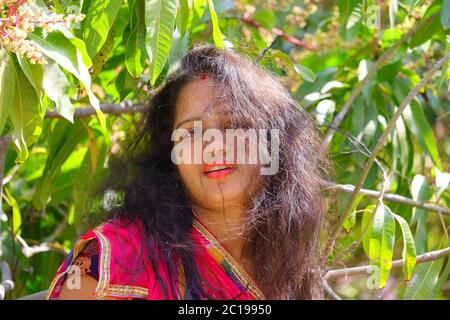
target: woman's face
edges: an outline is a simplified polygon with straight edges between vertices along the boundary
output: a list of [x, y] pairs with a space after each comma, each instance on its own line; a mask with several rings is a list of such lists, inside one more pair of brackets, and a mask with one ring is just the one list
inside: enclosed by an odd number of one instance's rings
[[[227, 122], [226, 116], [220, 116], [213, 111], [221, 106], [214, 106], [212, 112], [207, 112], [208, 105], [216, 96], [217, 92], [212, 81], [208, 78], [203, 79], [199, 78], [188, 83], [181, 91], [176, 104], [176, 111], [173, 129], [186, 129], [177, 131], [183, 134], [182, 139], [174, 142], [174, 146], [181, 147], [185, 150], [190, 150], [191, 154], [186, 158], [188, 163], [181, 163], [177, 164], [180, 176], [184, 186], [194, 204], [212, 210], [222, 209], [232, 205], [241, 205], [245, 203], [256, 187], [255, 182], [259, 174], [259, 167], [256, 163], [248, 161], [246, 143], [238, 145], [237, 139], [225, 139], [225, 132], [219, 124]], [[238, 154], [244, 152], [246, 160], [243, 164], [241, 159], [238, 164]], [[214, 134], [214, 138], [203, 135], [209, 132]], [[221, 138], [217, 140], [217, 133], [222, 133]], [[193, 154], [197, 152], [197, 158]], [[218, 129], [213, 131], [209, 129]]]

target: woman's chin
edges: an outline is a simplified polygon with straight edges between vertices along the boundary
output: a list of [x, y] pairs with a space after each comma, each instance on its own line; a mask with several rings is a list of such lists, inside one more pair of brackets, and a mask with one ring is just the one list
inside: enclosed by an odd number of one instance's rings
[[241, 197], [244, 190], [231, 186], [223, 185], [219, 186], [215, 185], [217, 186], [213, 186], [206, 188], [205, 194], [207, 202], [211, 204], [216, 204], [220, 207], [222, 207], [224, 203], [229, 203], [237, 201], [242, 198]]

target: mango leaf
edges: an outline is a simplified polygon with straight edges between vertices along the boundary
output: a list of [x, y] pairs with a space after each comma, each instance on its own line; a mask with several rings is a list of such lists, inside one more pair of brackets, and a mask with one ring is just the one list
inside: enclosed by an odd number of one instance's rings
[[[428, 23], [411, 37], [410, 44], [411, 49], [416, 47], [422, 44], [431, 39], [433, 35], [439, 31], [443, 31], [439, 17], [433, 16], [430, 22]], [[429, 14], [430, 16], [433, 12], [438, 10], [440, 8], [437, 6], [432, 6], [427, 12], [422, 19], [426, 19]]]
[[325, 100], [322, 100], [317, 104], [316, 109], [315, 117], [317, 124], [321, 125], [328, 124], [331, 122], [333, 114], [334, 114], [336, 104], [333, 100], [327, 99], [323, 99]]
[[13, 129], [11, 137], [18, 155], [15, 163], [22, 163], [28, 158], [28, 147], [36, 141], [42, 132], [42, 123], [45, 112], [46, 111], [41, 109], [37, 95], [35, 90], [23, 72], [18, 62], [14, 61], [15, 83], [14, 107], [9, 108], [9, 116], [13, 125]]
[[125, 62], [128, 72], [135, 78], [142, 74], [145, 64], [145, 60], [147, 57], [145, 42], [146, 37], [145, 32], [145, 3], [141, 1], [132, 0], [132, 13], [130, 21], [129, 30], [130, 30], [129, 35], [126, 41]]
[[192, 5], [192, 9], [193, 13], [191, 18], [190, 19], [189, 25], [191, 30], [195, 27], [197, 23], [203, 15], [205, 11], [206, 5], [206, 0], [193, 0]]
[[433, 289], [438, 282], [439, 278], [439, 274], [443, 264], [444, 258], [419, 264], [409, 286], [407, 286], [404, 292], [403, 299], [408, 300], [424, 300], [431, 299], [430, 295], [433, 293]]
[[74, 107], [70, 99], [70, 93], [72, 86], [68, 80], [66, 76], [61, 70], [58, 64], [51, 59], [43, 68], [44, 69], [43, 78], [43, 87], [48, 97], [55, 103], [57, 112], [63, 117], [69, 121], [73, 123]]
[[450, 28], [450, 0], [443, 0], [443, 3], [441, 11], [440, 18], [443, 30], [446, 30]]
[[356, 210], [359, 203], [363, 197], [363, 195], [359, 193], [353, 204], [350, 215], [344, 220], [343, 227], [347, 233], [351, 231], [351, 229], [355, 226], [356, 222]]
[[380, 271], [380, 276], [377, 282], [377, 287], [382, 288], [386, 285], [392, 265], [393, 250], [395, 239], [395, 221], [390, 209], [382, 203], [380, 203], [375, 213], [369, 251], [370, 261], [371, 259], [371, 265], [376, 265]]
[[182, 39], [178, 28], [174, 30], [173, 39], [173, 43], [170, 54], [169, 59], [169, 64], [168, 73], [170, 73], [178, 67], [182, 58], [187, 52], [188, 51], [189, 35], [187, 32]]
[[447, 189], [448, 186], [450, 182], [450, 173], [446, 172], [441, 172], [438, 167], [437, 169], [435, 166], [435, 176], [436, 194], [436, 198], [439, 198], [442, 192]]
[[126, 68], [124, 68], [119, 74], [116, 79], [115, 84], [116, 89], [119, 96], [119, 100], [122, 101], [126, 99], [128, 95], [136, 90], [137, 84], [137, 80], [131, 76], [128, 72]]
[[83, 38], [87, 46], [87, 52], [92, 59], [102, 47], [106, 41], [110, 30], [113, 25], [120, 7], [123, 1], [121, 0], [91, 0], [90, 3], [89, 9], [86, 15], [86, 20], [84, 26]]
[[0, 47], [0, 135], [2, 134], [4, 126], [6, 121], [9, 116], [9, 111], [14, 105], [15, 90], [16, 86], [15, 75], [15, 68], [10, 56], [6, 50]]
[[255, 14], [251, 17], [256, 21], [260, 24], [260, 25], [269, 30], [271, 30], [276, 25], [277, 19], [276, 13], [273, 11], [258, 11], [260, 12], [255, 12]]
[[[411, 225], [417, 222], [415, 234], [415, 240], [417, 253], [421, 254], [427, 251], [427, 232], [426, 227], [428, 216], [425, 210], [418, 208], [414, 207], [412, 210], [412, 215], [410, 223]], [[415, 175], [411, 183], [411, 192], [413, 200], [422, 202], [429, 200], [431, 196], [431, 192], [428, 181], [425, 176], [419, 174]]]
[[316, 80], [316, 76], [312, 70], [300, 64], [294, 64], [294, 68], [297, 73], [305, 80], [309, 82], [315, 82]]
[[28, 80], [35, 90], [36, 94], [39, 98], [40, 103], [42, 103], [43, 93], [43, 83], [42, 85], [43, 77], [43, 65], [39, 64], [34, 64], [30, 63], [28, 59], [16, 55], [18, 61], [21, 68], [23, 72], [26, 76]]
[[409, 130], [413, 133], [414, 137], [423, 150], [426, 151], [436, 166], [441, 170], [443, 170], [440, 160], [437, 146], [433, 131], [430, 126], [427, 120], [421, 105], [417, 100], [413, 100], [411, 104], [406, 107], [402, 114], [402, 116], [406, 123]]
[[396, 219], [400, 226], [402, 232], [403, 240], [403, 249], [402, 253], [403, 267], [402, 265], [404, 277], [406, 280], [410, 280], [413, 275], [416, 262], [416, 251], [415, 247], [414, 238], [408, 224], [404, 218], [398, 215], [393, 214], [394, 218]]
[[15, 238], [21, 235], [22, 220], [20, 210], [17, 202], [10, 192], [8, 188], [4, 188], [4, 193], [3, 197], [11, 208], [12, 210], [11, 228], [13, 232]]
[[92, 62], [83, 49], [82, 40], [74, 38], [69, 39], [60, 33], [54, 32], [48, 35], [46, 39], [43, 39], [35, 35], [31, 34], [29, 36], [40, 48], [44, 54], [58, 63], [62, 67], [75, 76], [83, 85], [88, 95], [90, 103], [95, 109], [100, 122], [105, 129], [105, 117], [100, 108], [100, 105], [98, 100], [91, 89], [91, 77], [88, 68], [92, 67]]
[[52, 185], [59, 175], [61, 170], [61, 167], [73, 151], [84, 135], [86, 131], [82, 121], [84, 120], [76, 121], [72, 124], [63, 119], [58, 120], [48, 142], [49, 144], [48, 151], [49, 155], [41, 177], [36, 186], [35, 193], [32, 200], [33, 206], [39, 211], [43, 209], [49, 201], [52, 191]]
[[370, 225], [365, 233], [362, 238], [363, 249], [366, 254], [366, 255], [370, 257], [370, 240], [372, 236], [372, 218], [375, 213], [374, 210], [375, 210], [375, 206], [376, 205], [372, 204], [366, 207], [362, 215], [361, 228], [361, 234], [366, 228], [366, 226], [370, 224]]
[[440, 274], [439, 278], [432, 291], [430, 295], [430, 299], [438, 298], [439, 294], [441, 293], [444, 288], [445, 283], [448, 281], [450, 273], [450, 259], [447, 259], [447, 263], [445, 268], [443, 272]]
[[150, 63], [150, 81], [153, 86], [162, 71], [169, 56], [172, 43], [172, 36], [176, 20], [177, 6], [177, 0], [145, 0], [145, 14], [146, 36], [146, 48]]
[[187, 31], [187, 27], [189, 22], [190, 14], [189, 0], [180, 0], [179, 13], [177, 16], [177, 26], [179, 30], [180, 34], [180, 36], [182, 39], [185, 35]]
[[279, 50], [272, 50], [271, 55], [272, 58], [278, 58], [280, 59], [289, 66], [293, 68], [294, 71], [298, 74], [305, 80], [309, 82], [315, 82], [316, 78], [316, 77], [313, 71], [306, 67], [302, 65], [295, 63], [294, 62], [289, 55]]
[[222, 33], [219, 26], [219, 23], [217, 15], [215, 11], [214, 4], [212, 0], [208, 0], [208, 6], [212, 24], [213, 28], [213, 38], [215, 46], [219, 48], [223, 48], [223, 38]]
[[[413, 156], [414, 150], [412, 145], [411, 140], [407, 133], [404, 121], [401, 116], [396, 122], [395, 135], [396, 135], [395, 139], [395, 143], [397, 144], [399, 150], [398, 155], [399, 160], [399, 164], [401, 167], [401, 172], [402, 176], [406, 176], [410, 172], [413, 162]], [[397, 109], [394, 106], [394, 113]]]

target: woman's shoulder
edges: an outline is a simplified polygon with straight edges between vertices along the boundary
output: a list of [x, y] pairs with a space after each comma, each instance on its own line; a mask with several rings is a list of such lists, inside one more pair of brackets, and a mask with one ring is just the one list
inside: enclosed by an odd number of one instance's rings
[[94, 236], [101, 240], [105, 240], [119, 243], [124, 246], [133, 246], [145, 244], [146, 240], [145, 228], [143, 223], [140, 219], [120, 218], [112, 218], [114, 219], [109, 219], [93, 228], [81, 236], [80, 238], [88, 238]]
[[49, 298], [57, 298], [57, 294], [52, 296], [52, 291], [58, 292], [51, 287], [59, 287], [68, 273], [73, 272], [73, 267], [80, 254], [84, 254], [89, 247], [94, 247], [98, 256], [98, 284], [95, 294], [98, 298], [116, 297], [121, 298], [146, 298], [148, 294], [148, 287], [153, 284], [154, 273], [149, 262], [149, 257], [144, 225], [140, 220], [124, 219], [110, 219], [102, 223], [82, 234], [76, 241], [71, 252], [62, 263], [55, 276], [49, 291]]

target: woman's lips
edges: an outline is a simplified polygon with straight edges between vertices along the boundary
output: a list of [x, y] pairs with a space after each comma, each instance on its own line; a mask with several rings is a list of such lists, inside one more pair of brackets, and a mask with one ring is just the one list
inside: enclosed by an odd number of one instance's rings
[[216, 164], [205, 164], [203, 167], [203, 172], [208, 178], [213, 179], [219, 179], [229, 175], [233, 173], [235, 169], [233, 165], [229, 164], [220, 164], [214, 163]]

